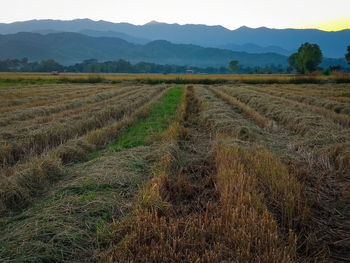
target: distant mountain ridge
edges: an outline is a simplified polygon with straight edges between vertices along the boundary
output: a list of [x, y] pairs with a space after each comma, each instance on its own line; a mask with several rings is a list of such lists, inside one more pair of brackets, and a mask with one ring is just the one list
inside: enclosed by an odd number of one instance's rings
[[[127, 60], [133, 63], [140, 62], [151, 62], [159, 64], [184, 65], [202, 67], [227, 67], [230, 60], [238, 60], [240, 64], [245, 67], [253, 67], [258, 66], [262, 67], [269, 66], [281, 67], [286, 68], [288, 65], [286, 56], [275, 53], [270, 53], [254, 54], [243, 52], [237, 52], [225, 49], [211, 48], [207, 48], [196, 45], [188, 44], [174, 44], [168, 41], [162, 40], [152, 41], [144, 45], [131, 43], [119, 38], [111, 37], [93, 37], [78, 33], [68, 32], [47, 34], [43, 35], [38, 33], [23, 32], [15, 34], [0, 35], [0, 59], [20, 59], [26, 57], [31, 61], [37, 61], [49, 59], [53, 59], [64, 65], [69, 65], [81, 62], [88, 59], [95, 59], [102, 62], [122, 59]], [[324, 69], [331, 65], [340, 65], [347, 68], [346, 59], [325, 59], [321, 65]]]
[[146, 44], [152, 41], [148, 39], [139, 38], [131, 36], [127, 34], [113, 31], [99, 31], [86, 29], [78, 32], [79, 33], [90, 36], [95, 37], [109, 37], [118, 38], [122, 39], [131, 43], [138, 44]]
[[[123, 33], [112, 31], [101, 31], [86, 29], [77, 32], [75, 33], [80, 33], [88, 36], [97, 37], [110, 37], [119, 38], [134, 44], [145, 44], [149, 42], [151, 42], [151, 40], [139, 38], [134, 37]], [[38, 33], [44, 35], [56, 33], [62, 33], [67, 32], [65, 31], [61, 31], [49, 29], [43, 29], [39, 30], [31, 31], [31, 33]], [[70, 31], [66, 31], [68, 32], [70, 32]], [[27, 31], [22, 31], [25, 32]]]
[[77, 33], [65, 32], [42, 35], [38, 33], [23, 32], [19, 33], [6, 35], [0, 35], [0, 59], [15, 58], [19, 59], [25, 57], [32, 61], [36, 61], [51, 58], [63, 64], [67, 65], [79, 62], [88, 59], [96, 59], [100, 61], [123, 59], [133, 62], [143, 61], [164, 64], [185, 65], [205, 67], [211, 66], [214, 67], [227, 66], [230, 60], [234, 59], [239, 61], [241, 65], [250, 66], [287, 65], [287, 57], [275, 53], [253, 54], [215, 48], [205, 48], [200, 46], [189, 44], [176, 44], [163, 40], [158, 40], [150, 42], [144, 45], [133, 44], [119, 38], [107, 37], [93, 37]]
[[154, 21], [141, 26], [124, 23], [115, 23], [104, 21], [95, 21], [88, 19], [78, 19], [70, 21], [50, 20], [35, 20], [5, 24], [0, 24], [0, 34], [12, 34], [20, 32], [51, 32], [78, 32], [95, 36], [110, 36], [119, 37], [132, 43], [143, 44], [149, 41], [160, 40], [165, 40], [179, 44], [192, 44], [207, 47], [217, 47], [240, 51], [247, 51], [255, 53], [261, 53], [270, 50], [284, 55], [288, 55], [299, 47], [303, 42], [318, 43], [325, 57], [336, 58], [343, 58], [346, 51], [347, 45], [350, 45], [350, 29], [333, 32], [329, 32], [313, 29], [272, 29], [264, 27], [254, 29], [247, 27], [242, 27], [235, 30], [230, 30], [221, 26], [194, 25], [190, 24], [185, 25], [161, 23]]
[[287, 50], [277, 46], [272, 46], [262, 47], [258, 45], [250, 43], [247, 43], [242, 45], [234, 44], [229, 44], [218, 46], [218, 48], [227, 49], [241, 52], [254, 53], [275, 53], [284, 55], [288, 56], [297, 50]]

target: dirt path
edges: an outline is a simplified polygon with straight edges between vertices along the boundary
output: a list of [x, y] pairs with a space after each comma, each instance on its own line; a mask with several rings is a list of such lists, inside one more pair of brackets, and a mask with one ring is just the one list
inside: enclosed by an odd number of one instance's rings
[[182, 125], [187, 129], [188, 136], [179, 140], [178, 143], [182, 157], [185, 161], [179, 172], [181, 174], [185, 177], [183, 182], [186, 186], [183, 190], [183, 195], [175, 198], [180, 201], [175, 201], [177, 208], [174, 214], [177, 217], [181, 220], [181, 214], [185, 214], [202, 213], [205, 211], [207, 205], [218, 198], [214, 185], [213, 170], [213, 163], [214, 159], [212, 151], [212, 147], [213, 139], [205, 128], [200, 125], [199, 115], [200, 107], [201, 107], [200, 102], [195, 95], [194, 90], [190, 88], [187, 98], [187, 105], [186, 114]]

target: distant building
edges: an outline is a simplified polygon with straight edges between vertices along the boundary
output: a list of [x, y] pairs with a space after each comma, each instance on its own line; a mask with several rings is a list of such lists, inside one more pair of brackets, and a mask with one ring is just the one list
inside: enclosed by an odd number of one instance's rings
[[186, 70], [186, 74], [194, 74], [194, 70]]

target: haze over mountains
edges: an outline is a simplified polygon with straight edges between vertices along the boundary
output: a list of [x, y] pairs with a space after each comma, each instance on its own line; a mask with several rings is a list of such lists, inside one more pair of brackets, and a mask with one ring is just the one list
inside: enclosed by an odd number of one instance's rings
[[21, 58], [26, 57], [30, 60], [35, 61], [52, 58], [61, 63], [67, 65], [83, 61], [83, 60], [92, 58], [102, 61], [124, 59], [133, 62], [146, 61], [161, 64], [187, 65], [205, 67], [212, 66], [214, 67], [227, 66], [230, 60], [235, 59], [239, 61], [243, 65], [248, 66], [287, 65], [286, 57], [275, 53], [251, 54], [243, 52], [236, 52], [228, 50], [213, 48], [206, 48], [195, 45], [185, 44], [173, 44], [164, 40], [158, 40], [150, 42], [144, 45], [133, 44], [119, 38], [103, 37], [92, 37], [77, 33], [72, 33], [66, 32], [43, 35], [36, 33], [23, 32], [21, 33], [6, 35], [0, 35], [0, 50], [7, 50], [0, 53], [0, 59], [13, 58]]
[[[331, 32], [312, 29], [278, 29], [260, 28], [254, 29], [246, 27], [230, 30], [220, 26], [192, 25], [186, 25], [159, 23], [154, 21], [141, 26], [134, 25], [127, 23], [114, 23], [103, 21], [94, 21], [87, 19], [78, 19], [69, 21], [51, 20], [35, 20], [5, 24], [0, 24], [0, 53], [0, 58], [19, 58], [24, 56], [30, 59], [45, 59], [50, 57], [64, 64], [72, 63], [91, 58], [102, 60], [113, 60], [119, 58], [127, 59], [134, 62], [143, 60], [151, 62], [176, 64], [183, 63], [195, 66], [215, 66], [226, 65], [229, 60], [236, 59], [245, 65], [287, 65], [287, 56], [296, 50], [303, 42], [318, 43], [325, 57], [342, 59], [334, 60], [345, 64], [344, 54], [350, 39], [350, 30]], [[26, 34], [17, 32], [31, 32]], [[246, 53], [255, 53], [254, 55]]]

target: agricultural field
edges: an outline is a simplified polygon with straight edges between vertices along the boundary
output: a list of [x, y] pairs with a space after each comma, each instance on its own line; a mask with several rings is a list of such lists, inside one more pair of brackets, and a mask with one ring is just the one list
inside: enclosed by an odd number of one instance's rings
[[48, 78], [40, 83], [24, 82], [20, 86], [17, 79], [7, 77], [6, 84], [0, 86], [0, 262], [350, 262], [350, 208], [350, 84], [333, 82], [306, 84], [284, 84], [257, 79], [247, 83], [178, 84], [151, 82], [155, 85], [123, 79], [98, 83], [56, 83]]
[[233, 84], [237, 83], [258, 84], [270, 84], [274, 83], [285, 84], [291, 84], [312, 83], [316, 84], [333, 83], [350, 83], [350, 73], [334, 72], [328, 75], [277, 74], [209, 74], [211, 75], [203, 74], [138, 74], [116, 73], [101, 73], [97, 74], [91, 73], [62, 73], [58, 75], [53, 75], [49, 73], [6, 73], [0, 72], [0, 87], [57, 84], [84, 83], [89, 83], [93, 84], [100, 83], [110, 83], [114, 84], [126, 82], [131, 83], [140, 83], [153, 85], [162, 83], [173, 84]]

